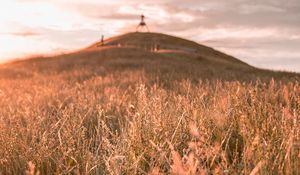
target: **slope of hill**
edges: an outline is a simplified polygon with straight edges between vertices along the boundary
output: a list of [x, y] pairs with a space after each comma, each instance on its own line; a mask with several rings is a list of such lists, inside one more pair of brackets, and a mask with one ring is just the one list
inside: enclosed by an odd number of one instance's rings
[[300, 93], [299, 74], [263, 70], [255, 68], [232, 57], [208, 47], [186, 40], [161, 34], [149, 33], [130, 33], [106, 40], [103, 47], [100, 42], [78, 52], [54, 57], [36, 58], [0, 65], [0, 174], [211, 174], [282, 174], [299, 174], [300, 156], [300, 118]]
[[[226, 61], [234, 63], [239, 63], [244, 64], [240, 60], [224, 54], [213, 49], [199, 44], [195, 42], [180, 38], [164, 34], [158, 33], [140, 33], [130, 33], [114, 37], [109, 39], [105, 41], [105, 45], [110, 45], [114, 46], [118, 45], [125, 46], [130, 46], [144, 49], [149, 50], [157, 45], [162, 50], [169, 50], [186, 52], [190, 54], [206, 57], [208, 57], [212, 60], [219, 61]], [[96, 48], [100, 45], [97, 43], [88, 48]]]

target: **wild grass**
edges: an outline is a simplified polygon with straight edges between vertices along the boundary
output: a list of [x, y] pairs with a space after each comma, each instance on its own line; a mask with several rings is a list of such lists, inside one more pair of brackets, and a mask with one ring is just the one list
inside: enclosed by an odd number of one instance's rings
[[65, 69], [56, 68], [54, 72], [50, 72], [41, 64], [29, 68], [23, 64], [24, 71], [30, 75], [13, 76], [10, 74], [0, 79], [0, 174], [157, 174], [289, 174], [300, 174], [300, 81], [282, 81], [276, 78], [265, 81], [254, 79], [243, 81], [233, 78], [225, 80], [219, 77], [207, 79], [198, 77], [192, 72], [186, 71], [187, 76], [179, 77], [178, 69], [173, 71], [151, 68], [152, 72], [146, 67], [141, 68], [133, 62], [130, 66], [117, 59], [110, 71], [110, 63], [96, 62], [89, 66], [81, 62], [81, 69], [72, 64]]

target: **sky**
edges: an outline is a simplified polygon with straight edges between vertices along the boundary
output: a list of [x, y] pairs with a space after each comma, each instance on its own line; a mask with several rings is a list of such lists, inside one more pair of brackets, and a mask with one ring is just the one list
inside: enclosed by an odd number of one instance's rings
[[111, 36], [134, 31], [136, 26], [139, 22], [139, 16], [143, 13], [146, 17], [146, 22], [152, 32], [159, 32], [183, 37], [214, 48], [238, 58], [256, 67], [277, 70], [300, 72], [300, 0], [294, 0], [169, 0], [51, 0], [1, 0], [0, 13], [0, 62], [6, 62], [15, 59], [39, 55], [64, 53], [86, 47], [100, 39], [102, 34], [107, 38]]

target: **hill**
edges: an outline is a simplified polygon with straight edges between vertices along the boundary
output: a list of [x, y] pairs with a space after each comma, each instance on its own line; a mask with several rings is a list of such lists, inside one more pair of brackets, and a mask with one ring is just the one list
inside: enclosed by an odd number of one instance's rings
[[[151, 50], [156, 46], [160, 46], [160, 49], [164, 51], [175, 52], [182, 52], [191, 55], [209, 58], [212, 61], [229, 62], [233, 63], [237, 63], [244, 64], [239, 60], [225, 54], [217, 51], [213, 49], [188, 40], [172, 36], [159, 33], [140, 33], [130, 33], [123, 35], [114, 37], [109, 39], [105, 41], [105, 45], [113, 45], [130, 46], [147, 50]], [[100, 45], [97, 43], [89, 48], [95, 48]]]
[[274, 174], [299, 174], [300, 156], [300, 142], [299, 138], [300, 124], [299, 118], [300, 110], [300, 93], [299, 74], [262, 70], [251, 66], [233, 57], [194, 42], [167, 35], [154, 33], [130, 33], [106, 40], [103, 47], [99, 42], [77, 52], [53, 57], [35, 58], [0, 65], [0, 174], [153, 174]]
[[172, 76], [169, 78], [185, 78], [198, 80], [201, 79], [213, 79], [234, 80], [249, 81], [257, 79], [266, 80], [273, 78], [288, 79], [299, 79], [299, 74], [270, 71], [258, 69], [247, 64], [233, 57], [200, 44], [191, 41], [168, 35], [156, 33], [130, 33], [106, 39], [103, 47], [99, 41], [87, 48], [74, 53], [54, 57], [40, 58], [34, 58], [21, 61], [17, 61], [10, 64], [2, 65], [0, 69], [0, 78], [11, 77], [31, 77], [35, 74], [57, 74], [68, 71], [85, 69], [90, 70], [92, 74], [98, 73], [102, 70], [109, 71], [120, 71], [128, 69], [140, 69], [144, 70], [146, 74], [151, 74], [153, 75], [162, 72]]

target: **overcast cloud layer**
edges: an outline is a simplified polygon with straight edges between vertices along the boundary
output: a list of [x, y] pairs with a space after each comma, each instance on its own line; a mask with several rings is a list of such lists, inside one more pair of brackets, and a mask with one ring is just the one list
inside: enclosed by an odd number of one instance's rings
[[300, 72], [300, 0], [228, 0], [224, 1], [216, 0], [146, 0], [142, 1], [124, 0], [113, 0], [107, 1], [89, 0], [5, 0], [0, 9], [0, 47], [0, 58], [4, 59], [33, 54], [57, 52], [82, 48], [98, 40], [103, 33], [107, 37], [125, 32], [134, 31], [141, 13], [145, 14], [148, 25], [153, 32], [161, 32], [187, 38], [223, 51], [236, 57], [252, 65], [263, 68], [294, 71]]

